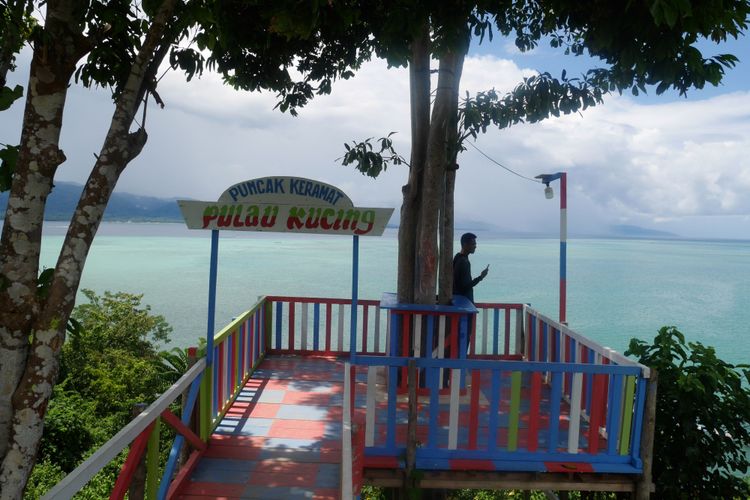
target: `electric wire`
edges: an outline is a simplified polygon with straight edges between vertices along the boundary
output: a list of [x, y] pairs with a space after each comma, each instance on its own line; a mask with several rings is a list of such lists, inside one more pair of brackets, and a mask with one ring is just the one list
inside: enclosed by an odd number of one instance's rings
[[475, 149], [483, 156], [498, 166], [515, 175], [524, 179], [537, 183], [542, 183], [542, 181], [538, 179], [531, 178], [523, 175], [505, 166], [499, 162], [495, 160], [485, 153], [474, 144], [468, 141], [466, 142]]

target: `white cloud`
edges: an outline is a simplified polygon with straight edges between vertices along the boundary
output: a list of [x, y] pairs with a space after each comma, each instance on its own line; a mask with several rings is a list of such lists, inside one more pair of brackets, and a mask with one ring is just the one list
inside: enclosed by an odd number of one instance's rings
[[[607, 95], [605, 104], [578, 114], [486, 133], [476, 144], [494, 159], [526, 176], [561, 170], [569, 171], [570, 232], [591, 233], [615, 223], [637, 224], [692, 235], [721, 233], [725, 237], [750, 237], [750, 189], [750, 91], [740, 91], [701, 100], [697, 91], [687, 100], [663, 103]], [[403, 156], [409, 157], [408, 70], [387, 68], [383, 61], [370, 62], [351, 80], [336, 82], [331, 96], [318, 97], [295, 118], [273, 109], [276, 99], [272, 94], [238, 92], [223, 85], [215, 74], [185, 84], [176, 73], [164, 79], [159, 90], [167, 105], [166, 110], [149, 109], [149, 142], [141, 155], [125, 171], [117, 189], [143, 194], [214, 199], [228, 186], [243, 179], [271, 175], [298, 175], [316, 178], [343, 188], [358, 205], [400, 207], [402, 185], [406, 180], [406, 167], [394, 167], [374, 181], [335, 161], [343, 154], [343, 143], [397, 131], [396, 145]], [[456, 212], [459, 219], [485, 222], [510, 229], [555, 232], [558, 224], [557, 203], [544, 200], [540, 186], [506, 172], [470, 148], [461, 156], [456, 189]], [[69, 161], [61, 168], [57, 179], [84, 182], [113, 110], [106, 93], [72, 89], [62, 143]], [[472, 92], [494, 88], [503, 93], [536, 70], [520, 67], [509, 59], [486, 55], [467, 58], [461, 87]], [[19, 127], [20, 111], [3, 115], [0, 140], [11, 142]]]

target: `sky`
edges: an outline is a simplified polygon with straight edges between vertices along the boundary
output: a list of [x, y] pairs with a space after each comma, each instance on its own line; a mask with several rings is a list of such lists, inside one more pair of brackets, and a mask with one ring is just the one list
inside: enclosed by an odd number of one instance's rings
[[[455, 194], [456, 219], [458, 228], [556, 236], [559, 222], [558, 184], [553, 182], [554, 200], [545, 199], [542, 185], [524, 178], [561, 171], [568, 173], [568, 228], [571, 236], [610, 235], [613, 227], [626, 225], [667, 232], [686, 238], [750, 239], [750, 42], [745, 38], [722, 47], [706, 45], [704, 55], [731, 52], [741, 59], [737, 67], [728, 71], [722, 86], [690, 91], [686, 98], [671, 92], [657, 97], [652, 89], [647, 96], [607, 95], [604, 104], [577, 114], [487, 132], [474, 143], [482, 152], [520, 175], [506, 171], [470, 147], [460, 155]], [[408, 73], [403, 69], [389, 69], [383, 60], [366, 64], [353, 79], [335, 83], [331, 95], [318, 97], [295, 118], [273, 109], [276, 100], [273, 94], [240, 92], [223, 85], [219, 76], [210, 73], [188, 83], [180, 73], [168, 71], [158, 87], [166, 108], [149, 105], [147, 121], [148, 142], [141, 155], [130, 164], [120, 178], [117, 191], [153, 196], [215, 200], [230, 184], [275, 174], [313, 178], [336, 186], [347, 193], [357, 207], [396, 207], [393, 223], [397, 223], [402, 187], [407, 178], [407, 166], [392, 166], [376, 180], [361, 175], [353, 168], [340, 165], [345, 143], [395, 132], [395, 147], [405, 158], [409, 156]], [[461, 95], [494, 88], [504, 94], [524, 78], [545, 70], [557, 75], [566, 67], [569, 75], [583, 71], [593, 62], [565, 56], [546, 45], [522, 54], [508, 40], [497, 36], [491, 45], [473, 46], [464, 68]], [[59, 169], [56, 180], [84, 183], [99, 151], [114, 109], [107, 91], [85, 89], [73, 83], [66, 106], [61, 143], [68, 160]], [[19, 142], [23, 100], [0, 115], [0, 142], [13, 144]], [[26, 50], [9, 82], [26, 84], [30, 54]]]

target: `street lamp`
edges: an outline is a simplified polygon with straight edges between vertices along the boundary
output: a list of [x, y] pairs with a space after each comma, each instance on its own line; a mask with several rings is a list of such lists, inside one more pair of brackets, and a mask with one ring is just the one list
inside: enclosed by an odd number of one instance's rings
[[566, 315], [566, 266], [567, 220], [567, 173], [563, 172], [559, 172], [554, 174], [541, 174], [536, 176], [545, 186], [545, 198], [552, 199], [554, 195], [550, 182], [560, 179], [560, 261], [559, 265], [560, 269], [559, 286], [559, 321], [563, 324], [567, 324]]

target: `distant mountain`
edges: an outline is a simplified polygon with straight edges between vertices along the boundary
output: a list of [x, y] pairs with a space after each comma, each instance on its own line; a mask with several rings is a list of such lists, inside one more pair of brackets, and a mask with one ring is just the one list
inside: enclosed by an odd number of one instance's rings
[[630, 225], [615, 225], [610, 227], [611, 234], [615, 237], [630, 238], [675, 238], [680, 237], [673, 233]]
[[[179, 222], [183, 220], [175, 199], [171, 199], [143, 196], [126, 193], [114, 192], [111, 198], [104, 215], [104, 221], [150, 221]], [[47, 202], [45, 210], [45, 220], [66, 220], [70, 219], [83, 189], [83, 185], [67, 182], [56, 182]], [[0, 193], [0, 210], [4, 213], [8, 198], [8, 193]]]

